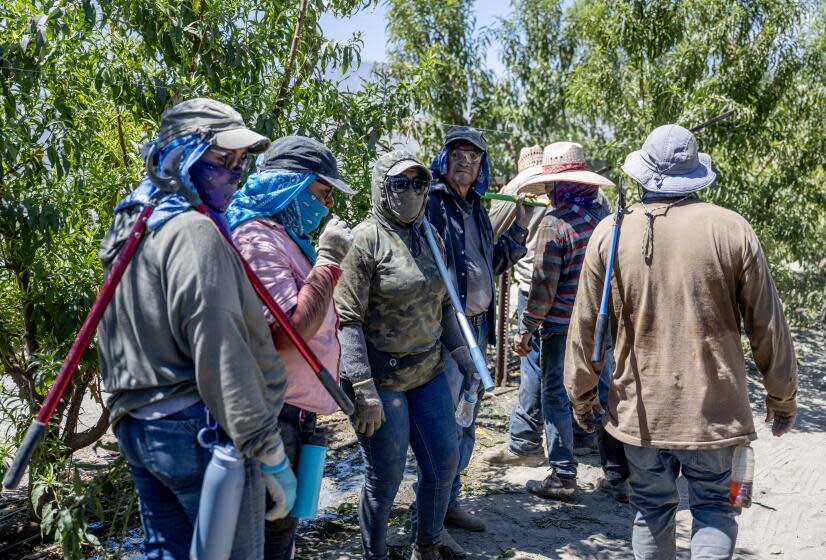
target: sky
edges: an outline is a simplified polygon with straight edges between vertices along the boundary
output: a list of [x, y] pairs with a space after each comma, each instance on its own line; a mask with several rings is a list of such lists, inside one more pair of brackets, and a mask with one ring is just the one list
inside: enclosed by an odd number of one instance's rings
[[[337, 40], [343, 40], [350, 39], [355, 32], [361, 31], [364, 44], [362, 51], [362, 60], [365, 66], [369, 66], [369, 62], [382, 62], [386, 60], [386, 7], [382, 1], [378, 7], [361, 11], [350, 18], [336, 18], [329, 14], [322, 15], [320, 22], [327, 38]], [[510, 3], [502, 0], [475, 0], [476, 30], [495, 24], [497, 19], [506, 16], [509, 10]], [[489, 50], [487, 59], [488, 67], [498, 74], [503, 67], [499, 61], [496, 47], [494, 44]]]

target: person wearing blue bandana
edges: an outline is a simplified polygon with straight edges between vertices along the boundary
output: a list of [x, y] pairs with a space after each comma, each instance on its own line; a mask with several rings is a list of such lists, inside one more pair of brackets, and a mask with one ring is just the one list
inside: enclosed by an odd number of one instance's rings
[[[488, 343], [495, 344], [494, 314], [495, 304], [494, 277], [507, 270], [526, 254], [525, 244], [530, 216], [519, 199], [515, 223], [494, 242], [492, 226], [481, 197], [488, 188], [490, 174], [486, 140], [480, 132], [467, 126], [456, 126], [447, 131], [442, 148], [432, 164], [433, 183], [430, 191], [426, 214], [429, 221], [445, 242], [446, 263], [469, 321], [476, 332], [478, 345], [484, 352]], [[461, 488], [460, 474], [469, 464], [475, 441], [475, 418], [481, 403], [479, 399], [473, 422], [467, 429], [457, 426], [460, 452], [460, 461], [453, 485], [445, 524], [473, 531], [485, 531], [484, 523], [459, 506], [458, 497]], [[448, 353], [442, 353], [454, 403], [458, 403], [463, 386], [469, 386], [471, 379], [466, 379], [456, 361]]]
[[[114, 433], [136, 483], [147, 559], [188, 558], [204, 475], [212, 451], [198, 444], [198, 431], [208, 427], [220, 443], [231, 442], [246, 458], [244, 488], [231, 559], [263, 558], [264, 518], [284, 517], [292, 507], [294, 482], [277, 421], [286, 387], [285, 367], [275, 348], [259, 300], [245, 274], [241, 260], [209, 217], [193, 209], [203, 204], [219, 221], [246, 170], [249, 154], [261, 153], [270, 141], [247, 128], [239, 112], [215, 100], [199, 98], [180, 103], [162, 114], [158, 139], [145, 147], [146, 178], [116, 206], [113, 222], [101, 243], [99, 256], [108, 272], [145, 204], [156, 205], [147, 222], [147, 232], [121, 280], [97, 330], [102, 379]], [[279, 497], [265, 512], [265, 490]]]
[[[342, 273], [340, 263], [350, 249], [352, 236], [347, 223], [333, 215], [319, 236], [317, 249], [313, 245], [309, 236], [318, 229], [332, 206], [334, 189], [351, 196], [355, 191], [340, 179], [335, 158], [329, 149], [318, 141], [301, 136], [288, 136], [275, 140], [258, 161], [257, 170], [234, 196], [226, 214], [235, 244], [274, 299], [288, 316], [326, 369], [334, 375], [338, 375], [341, 350], [338, 338], [338, 319], [332, 299], [334, 289]], [[274, 342], [287, 368], [287, 387], [285, 401], [278, 420], [287, 455], [295, 470], [303, 445], [314, 435], [317, 415], [330, 414], [337, 410], [337, 405], [319, 382], [316, 375], [269, 313], [265, 311]], [[265, 524], [265, 559], [270, 560], [292, 558], [298, 519], [288, 516]]]

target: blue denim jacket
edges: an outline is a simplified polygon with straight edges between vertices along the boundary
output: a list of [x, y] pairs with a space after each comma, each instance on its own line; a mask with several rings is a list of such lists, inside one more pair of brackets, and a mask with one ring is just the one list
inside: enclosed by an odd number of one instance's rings
[[[497, 243], [493, 244], [493, 229], [486, 209], [483, 205], [480, 195], [472, 188], [468, 193], [469, 201], [463, 200], [448, 186], [436, 179], [431, 186], [426, 212], [427, 218], [444, 240], [447, 257], [446, 264], [448, 269], [457, 281], [457, 291], [463, 307], [466, 305], [467, 291], [467, 266], [464, 251], [465, 245], [464, 222], [461, 205], [472, 205], [473, 216], [485, 242], [483, 246], [483, 252], [492, 271], [492, 275], [499, 275], [511, 267], [527, 253], [525, 243], [528, 231], [515, 222], [511, 226], [505, 233], [500, 236]], [[487, 312], [488, 325], [493, 326], [495, 308], [495, 291]], [[488, 328], [488, 342], [495, 345], [495, 328]]]

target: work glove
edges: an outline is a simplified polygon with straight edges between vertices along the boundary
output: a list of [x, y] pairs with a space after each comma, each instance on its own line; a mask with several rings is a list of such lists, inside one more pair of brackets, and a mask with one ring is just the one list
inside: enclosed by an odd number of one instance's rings
[[595, 388], [591, 397], [584, 400], [580, 401], [572, 405], [575, 421], [585, 433], [592, 433], [596, 430], [597, 424], [594, 409], [601, 414], [606, 414], [599, 401], [597, 391]]
[[466, 390], [470, 390], [475, 379], [477, 383], [477, 389], [478, 391], [480, 376], [473, 361], [469, 350], [467, 346], [461, 346], [450, 352], [451, 356], [457, 364], [464, 377], [463, 388]]
[[351, 247], [353, 240], [352, 232], [346, 222], [334, 214], [326, 225], [319, 237], [317, 252], [316, 266], [329, 265], [334, 265], [339, 266]]
[[531, 218], [533, 214], [532, 208], [525, 205], [524, 201], [526, 197], [526, 193], [522, 193], [517, 196], [515, 205], [516, 211], [515, 221], [523, 228], [527, 229], [530, 223]]
[[385, 415], [381, 399], [379, 395], [374, 382], [371, 378], [363, 381], [354, 383], [353, 388], [355, 396], [355, 411], [353, 419], [355, 430], [359, 433], [361, 433], [368, 437], [372, 436], [385, 420]]
[[283, 518], [290, 514], [296, 500], [297, 480], [288, 459], [286, 457], [277, 465], [273, 466], [262, 463], [261, 468], [263, 480], [266, 490], [274, 504], [265, 514], [265, 520], [272, 521]]
[[765, 422], [772, 425], [771, 429], [774, 436], [779, 437], [789, 432], [792, 428], [795, 422], [796, 415], [795, 411], [790, 413], [777, 411], [769, 408], [767, 414]]

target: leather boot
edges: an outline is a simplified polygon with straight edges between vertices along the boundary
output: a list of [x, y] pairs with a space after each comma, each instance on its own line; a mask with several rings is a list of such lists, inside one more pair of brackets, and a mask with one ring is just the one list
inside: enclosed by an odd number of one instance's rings
[[449, 526], [476, 532], [484, 532], [486, 527], [483, 521], [466, 510], [462, 508], [458, 503], [447, 510], [444, 523]]

